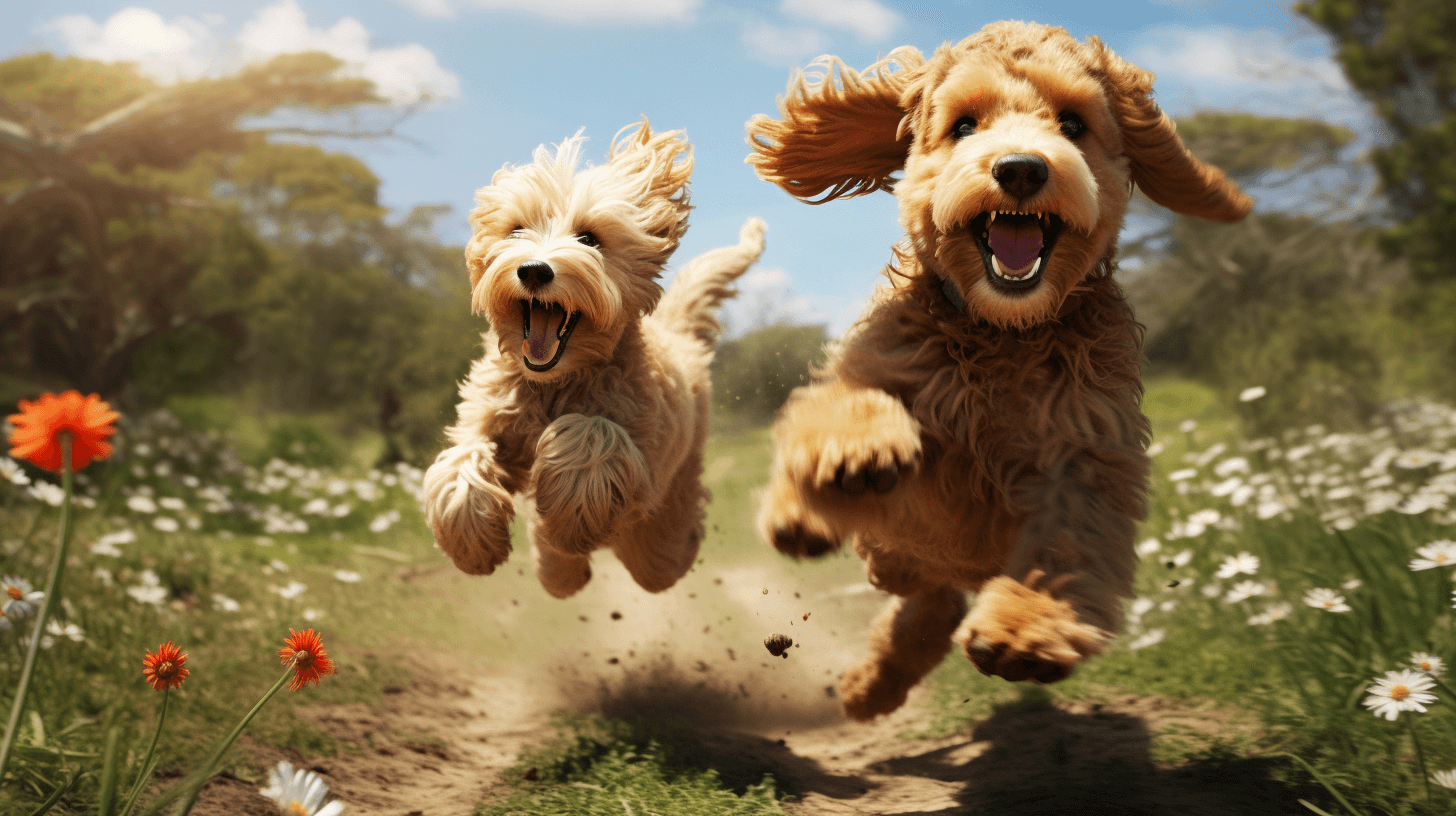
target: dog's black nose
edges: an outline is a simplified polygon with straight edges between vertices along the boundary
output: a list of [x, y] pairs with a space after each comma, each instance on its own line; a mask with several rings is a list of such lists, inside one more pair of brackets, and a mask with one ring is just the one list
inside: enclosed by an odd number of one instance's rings
[[541, 261], [528, 261], [519, 266], [517, 272], [518, 277], [528, 290], [533, 291], [541, 289], [553, 280], [554, 273], [550, 265]]
[[992, 167], [992, 175], [1003, 190], [1017, 198], [1027, 198], [1039, 191], [1049, 178], [1049, 170], [1043, 157], [1031, 154], [1010, 154], [997, 159]]

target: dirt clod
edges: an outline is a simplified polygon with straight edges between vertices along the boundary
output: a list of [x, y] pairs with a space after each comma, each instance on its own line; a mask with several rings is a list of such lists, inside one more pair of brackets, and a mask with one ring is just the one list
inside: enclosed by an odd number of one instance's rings
[[792, 639], [786, 635], [780, 634], [775, 634], [764, 640], [764, 644], [767, 649], [773, 656], [777, 657], [781, 656], [787, 658], [787, 649], [793, 645]]

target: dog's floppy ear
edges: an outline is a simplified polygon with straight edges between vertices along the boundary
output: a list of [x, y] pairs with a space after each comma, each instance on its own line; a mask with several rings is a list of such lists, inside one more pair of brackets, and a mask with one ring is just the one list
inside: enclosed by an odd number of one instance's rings
[[638, 203], [641, 214], [639, 225], [644, 231], [675, 246], [686, 230], [688, 213], [691, 208], [688, 184], [693, 168], [692, 148], [682, 130], [652, 133], [645, 115], [641, 121], [625, 127], [614, 136], [609, 154], [609, 165], [614, 168], [614, 175], [632, 188], [622, 195]]
[[1198, 160], [1177, 136], [1175, 124], [1151, 98], [1154, 75], [1117, 57], [1094, 37], [1089, 39], [1093, 48], [1101, 52], [1109, 85], [1109, 103], [1121, 129], [1125, 153], [1129, 159], [1132, 180], [1153, 201], [1176, 212], [1224, 223], [1238, 221], [1250, 211], [1253, 202], [1221, 170]]
[[885, 59], [858, 73], [833, 56], [818, 57], [805, 71], [795, 71], [779, 104], [780, 121], [759, 113], [747, 123], [748, 141], [754, 152], [747, 159], [761, 179], [775, 183], [799, 199], [816, 203], [893, 188], [891, 174], [903, 168], [913, 135], [901, 126], [907, 112], [901, 105], [902, 93], [925, 60], [917, 49], [902, 46]]

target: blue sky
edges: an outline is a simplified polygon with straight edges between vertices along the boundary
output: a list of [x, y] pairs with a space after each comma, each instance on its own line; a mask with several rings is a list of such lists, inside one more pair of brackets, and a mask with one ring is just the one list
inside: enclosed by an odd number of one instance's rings
[[874, 286], [898, 233], [893, 199], [887, 193], [812, 207], [755, 178], [745, 163], [744, 122], [755, 113], [771, 113], [792, 69], [828, 52], [861, 69], [900, 44], [930, 51], [998, 19], [1023, 19], [1063, 26], [1080, 38], [1096, 34], [1124, 57], [1158, 74], [1157, 98], [1175, 116], [1210, 107], [1317, 117], [1371, 131], [1370, 116], [1345, 85], [1325, 39], [1286, 6], [1254, 0], [1171, 0], [1119, 3], [1056, 0], [928, 4], [875, 0], [416, 0], [260, 0], [249, 2], [206, 0], [79, 0], [0, 6], [0, 58], [43, 50], [109, 60], [128, 59], [162, 82], [223, 72], [278, 52], [318, 49], [334, 52], [401, 105], [428, 91], [431, 101], [398, 129], [414, 141], [384, 140], [339, 145], [364, 159], [382, 180], [382, 202], [401, 215], [414, 205], [444, 203], [455, 209], [437, 225], [442, 239], [463, 244], [472, 193], [504, 164], [526, 162], [535, 145], [556, 142], [582, 128], [591, 139], [586, 155], [599, 163], [614, 132], [645, 114], [657, 129], [685, 129], [696, 150], [691, 227], [673, 265], [736, 238], [737, 227], [751, 215], [769, 224], [768, 249], [727, 317], [737, 333], [774, 318], [828, 323], [835, 333], [847, 327]]

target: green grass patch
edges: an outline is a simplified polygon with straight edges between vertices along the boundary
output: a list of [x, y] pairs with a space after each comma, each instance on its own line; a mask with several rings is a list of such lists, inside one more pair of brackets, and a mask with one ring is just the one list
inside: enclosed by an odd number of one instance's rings
[[558, 720], [558, 736], [544, 745], [524, 753], [517, 765], [506, 773], [512, 791], [500, 801], [479, 806], [475, 816], [583, 816], [587, 814], [660, 813], [681, 816], [766, 816], [784, 813], [772, 776], [765, 775], [757, 782], [733, 791], [712, 768], [703, 768], [684, 760], [692, 754], [673, 744], [691, 740], [688, 732], [672, 730], [660, 723], [603, 719], [599, 717], [564, 717]]

